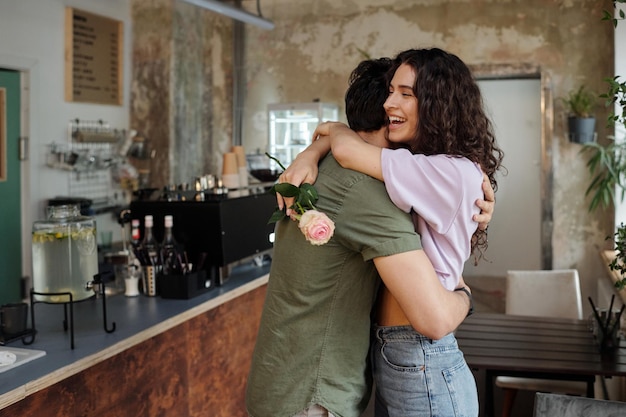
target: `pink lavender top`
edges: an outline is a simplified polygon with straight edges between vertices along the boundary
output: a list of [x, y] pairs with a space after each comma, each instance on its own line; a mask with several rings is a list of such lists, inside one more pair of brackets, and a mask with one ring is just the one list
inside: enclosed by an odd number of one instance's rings
[[412, 211], [417, 232], [420, 234], [423, 248], [444, 287], [451, 290], [457, 287], [463, 268], [464, 262], [469, 258], [471, 246], [471, 238], [477, 227], [477, 223], [472, 220], [472, 215], [481, 211], [475, 204], [476, 199], [483, 198], [482, 183], [483, 175], [479, 166], [466, 158], [443, 155], [428, 155], [412, 154], [406, 149], [383, 149], [381, 158], [383, 175], [387, 191], [393, 203], [407, 213]]

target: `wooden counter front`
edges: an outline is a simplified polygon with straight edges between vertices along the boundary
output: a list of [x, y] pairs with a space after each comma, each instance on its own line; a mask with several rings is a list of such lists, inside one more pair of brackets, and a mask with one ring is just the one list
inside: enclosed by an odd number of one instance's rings
[[[154, 335], [90, 366], [85, 365], [85, 369], [31, 394], [0, 411], [0, 417], [32, 416], [61, 417], [83, 416], [100, 417], [173, 416], [177, 417], [196, 416], [228, 417], [247, 416], [244, 399], [246, 382], [266, 291], [267, 276], [255, 281], [238, 295], [230, 292], [228, 301], [221, 303], [216, 299], [217, 306], [207, 309], [207, 305], [201, 305], [162, 324], [168, 330], [149, 329]], [[198, 308], [207, 310], [198, 314]]]

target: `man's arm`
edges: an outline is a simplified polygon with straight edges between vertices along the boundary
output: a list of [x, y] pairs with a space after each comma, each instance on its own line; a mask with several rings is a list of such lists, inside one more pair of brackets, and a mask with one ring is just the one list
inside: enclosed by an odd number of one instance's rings
[[389, 256], [374, 258], [375, 265], [385, 285], [397, 301], [414, 329], [420, 333], [432, 339], [439, 339], [455, 330], [466, 317], [470, 307], [469, 297], [463, 291], [448, 291], [440, 283], [431, 264], [423, 250], [416, 250]]

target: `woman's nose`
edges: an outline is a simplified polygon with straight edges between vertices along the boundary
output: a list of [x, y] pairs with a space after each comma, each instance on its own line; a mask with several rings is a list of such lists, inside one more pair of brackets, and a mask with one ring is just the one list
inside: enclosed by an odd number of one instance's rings
[[389, 93], [386, 100], [384, 104], [384, 108], [387, 109], [396, 109], [400, 107], [399, 100], [401, 99], [402, 95], [399, 91], [395, 91], [393, 92], [389, 92]]
[[393, 96], [394, 98], [394, 95], [390, 93], [385, 101], [383, 106], [385, 110], [395, 107]]

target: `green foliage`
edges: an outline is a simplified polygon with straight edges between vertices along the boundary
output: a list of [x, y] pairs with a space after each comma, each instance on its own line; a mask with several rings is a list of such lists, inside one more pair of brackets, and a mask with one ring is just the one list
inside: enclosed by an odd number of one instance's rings
[[581, 85], [577, 90], [571, 90], [566, 98], [561, 99], [566, 107], [569, 115], [584, 118], [593, 117], [593, 110], [595, 109], [597, 101], [597, 96], [593, 93], [587, 90], [585, 86]]
[[[606, 93], [599, 95], [606, 100], [606, 106], [614, 110], [614, 105], [617, 103], [622, 109], [621, 114], [617, 114], [612, 111], [609, 116], [607, 122], [607, 126], [615, 126], [616, 124], [620, 124], [624, 125], [626, 120], [626, 82], [620, 82], [620, 76], [616, 76], [612, 78], [604, 78], [608, 85], [608, 89]], [[626, 19], [626, 14], [623, 9], [620, 9], [618, 13], [618, 17], [614, 16], [614, 11], [603, 10], [602, 20], [611, 22], [614, 28], [616, 28], [619, 21]], [[617, 9], [618, 4], [626, 4], [626, 0], [613, 0], [613, 5], [614, 9]]]
[[[317, 201], [319, 197], [318, 192], [312, 184], [306, 183], [301, 184], [299, 187], [289, 183], [277, 183], [270, 188], [269, 192], [275, 195], [279, 194], [284, 197], [289, 198], [294, 198], [294, 204], [290, 208], [294, 210], [297, 214], [301, 215], [307, 210], [312, 209], [316, 209], [314, 205]], [[285, 209], [281, 210], [277, 208], [270, 218], [269, 223], [273, 223], [281, 220], [286, 217]], [[278, 163], [278, 164], [283, 170], [287, 170], [278, 159], [265, 152], [266, 156]]]
[[580, 152], [591, 154], [586, 164], [591, 178], [591, 182], [585, 192], [585, 196], [591, 195], [591, 201], [588, 209], [590, 213], [600, 206], [606, 208], [616, 201], [615, 196], [616, 189], [620, 188], [620, 202], [624, 199], [625, 193], [624, 176], [626, 173], [626, 143], [616, 143], [612, 137], [609, 145], [601, 145], [595, 142], [589, 142], [584, 144]]
[[626, 264], [624, 261], [626, 258], [626, 225], [622, 222], [614, 235], [615, 248], [616, 252], [616, 256], [609, 265], [610, 270], [618, 271], [622, 277], [622, 279], [615, 282], [615, 287], [620, 290], [626, 287], [626, 278], [624, 278], [626, 275]]
[[[590, 213], [600, 206], [606, 208], [618, 201], [623, 201], [625, 196], [624, 174], [626, 173], [626, 143], [616, 142], [611, 136], [608, 145], [600, 145], [594, 142], [584, 144], [581, 151], [590, 155], [587, 165], [591, 179], [591, 182], [586, 191], [585, 196], [592, 196], [589, 208]], [[608, 87], [606, 92], [598, 97], [605, 99], [605, 105], [611, 110], [607, 119], [607, 127], [614, 127], [618, 125], [625, 125], [626, 119], [626, 82], [620, 82], [620, 75], [612, 78], [605, 78]], [[603, 10], [602, 20], [611, 22], [615, 28], [618, 22], [626, 18], [626, 13], [620, 9], [616, 18], [614, 11]], [[626, 0], [613, 0], [614, 9], [619, 4], [626, 3]], [[615, 112], [615, 104], [621, 108], [621, 112]], [[616, 188], [620, 189], [616, 196]]]
[[605, 81], [608, 85], [608, 89], [606, 93], [601, 94], [600, 97], [606, 99], [605, 105], [610, 108], [614, 109], [614, 105], [617, 103], [622, 110], [621, 114], [617, 114], [613, 112], [610, 113], [607, 120], [607, 126], [609, 127], [618, 124], [623, 124], [626, 120], [626, 82], [620, 82], [620, 76], [616, 76], [613, 78], [606, 78]]
[[[614, 27], [615, 28], [620, 20], [624, 20], [626, 17], [626, 15], [623, 10], [620, 9], [618, 15], [619, 13], [619, 17], [617, 18], [614, 17], [614, 13], [611, 12], [603, 9], [603, 13], [602, 20], [609, 21], [611, 21]], [[626, 3], [626, 0], [613, 0], [614, 8], [616, 8], [618, 2], [619, 3]]]
[[[289, 207], [301, 215], [307, 210], [312, 209], [316, 209], [314, 205], [317, 201], [319, 196], [317, 191], [313, 185], [308, 183], [304, 183], [299, 187], [289, 183], [277, 183], [268, 191], [275, 195], [280, 194], [284, 197], [295, 197], [294, 204]], [[281, 220], [286, 217], [285, 210], [281, 210], [277, 208], [267, 223], [272, 223]]]
[[[621, 188], [620, 202], [624, 199], [625, 186], [623, 182], [626, 163], [625, 158], [626, 143], [616, 143], [614, 139], [602, 149], [598, 147], [592, 154], [592, 158], [588, 164], [592, 178], [596, 168], [599, 173], [593, 180], [587, 192], [591, 189], [596, 181], [595, 193], [590, 210], [594, 208], [593, 203], [596, 198], [603, 199], [605, 206], [609, 200], [614, 203], [615, 199], [614, 191], [616, 186]], [[608, 84], [608, 91], [600, 96], [606, 99], [606, 105], [614, 109], [616, 104], [622, 109], [621, 113], [610, 112], [607, 122], [607, 126], [614, 126], [618, 124], [625, 125], [626, 117], [626, 83], [620, 81], [620, 76], [604, 79]], [[615, 287], [620, 290], [626, 287], [626, 225], [622, 222], [614, 234], [614, 240], [616, 256], [609, 265], [610, 270], [619, 271], [622, 278], [615, 283]], [[617, 27], [618, 22], [626, 18], [625, 13], [621, 8], [618, 13], [618, 18], [614, 17], [614, 13], [604, 10], [602, 20], [611, 21], [614, 27]], [[626, 0], [613, 0], [614, 9], [620, 3], [626, 3]], [[591, 147], [589, 143], [586, 147]]]

